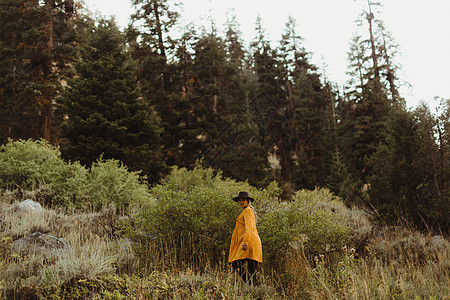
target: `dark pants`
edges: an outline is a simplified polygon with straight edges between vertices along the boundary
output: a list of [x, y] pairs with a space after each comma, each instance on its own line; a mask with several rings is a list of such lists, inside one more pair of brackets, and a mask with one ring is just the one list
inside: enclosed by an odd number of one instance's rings
[[[258, 262], [254, 260], [248, 259], [243, 259], [241, 260], [237, 260], [232, 262], [233, 271], [234, 270], [235, 270], [244, 282], [250, 284], [258, 286], [260, 285], [260, 278], [258, 270]], [[245, 268], [245, 264], [247, 261], [247, 268]]]

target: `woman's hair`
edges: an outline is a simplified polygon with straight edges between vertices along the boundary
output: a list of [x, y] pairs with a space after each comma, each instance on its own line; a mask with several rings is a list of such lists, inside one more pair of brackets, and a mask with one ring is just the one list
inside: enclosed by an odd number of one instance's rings
[[251, 206], [251, 201], [249, 201], [249, 206], [252, 210], [254, 212], [255, 218], [255, 223], [257, 223], [257, 215], [256, 211], [252, 205]]

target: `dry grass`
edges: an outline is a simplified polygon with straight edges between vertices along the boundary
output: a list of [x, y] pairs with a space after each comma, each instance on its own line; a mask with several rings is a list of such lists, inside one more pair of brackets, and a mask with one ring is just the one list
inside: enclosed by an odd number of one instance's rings
[[448, 252], [439, 251], [436, 258], [428, 260], [420, 265], [413, 261], [401, 264], [395, 261], [387, 262], [375, 257], [369, 258], [359, 262], [350, 279], [348, 286], [344, 294], [347, 299], [418, 299], [443, 299], [447, 299], [449, 295], [449, 257]]
[[[193, 251], [196, 247], [188, 236], [183, 242], [182, 252], [170, 242], [148, 239], [143, 243], [135, 243], [131, 252], [129, 240], [118, 240], [115, 234], [118, 217], [112, 209], [98, 213], [79, 213], [46, 209], [39, 213], [25, 214], [7, 210], [11, 201], [0, 201], [0, 298], [14, 299], [36, 297], [55, 299], [68, 298], [113, 299], [332, 299], [449, 299], [450, 250], [448, 240], [441, 240], [439, 244], [433, 242], [430, 236], [402, 228], [384, 229], [374, 238], [372, 226], [361, 215], [346, 216], [358, 241], [358, 245], [365, 245], [363, 252], [345, 248], [339, 251], [313, 256], [303, 251], [301, 244], [294, 247], [284, 260], [284, 265], [274, 266], [262, 265], [262, 287], [242, 285], [226, 263], [225, 252], [220, 263], [209, 261], [206, 254]], [[35, 231], [40, 231], [65, 239], [73, 249], [71, 254], [55, 260], [47, 260], [37, 255], [20, 256], [11, 252], [12, 241]], [[331, 207], [336, 211], [340, 207]]]
[[[106, 274], [112, 274], [117, 270], [133, 262], [134, 258], [133, 254], [117, 240], [112, 238], [107, 234], [111, 230], [105, 230], [106, 224], [97, 222], [100, 216], [108, 215], [109, 211], [98, 214], [69, 214], [46, 209], [40, 212], [28, 213], [13, 211], [10, 206], [2, 205], [0, 212], [2, 219], [0, 238], [1, 259], [0, 264], [0, 281], [3, 294], [16, 294], [22, 291], [29, 293], [38, 293], [52, 286], [59, 286], [71, 281], [80, 279], [95, 280]], [[11, 252], [11, 245], [12, 241], [37, 231], [66, 239], [71, 248], [71, 253], [56, 259], [49, 260], [34, 254], [24, 256]]]
[[442, 240], [441, 244], [433, 243], [431, 237], [418, 232], [397, 228], [392, 230], [386, 229], [384, 238], [374, 239], [366, 248], [366, 256], [359, 258], [355, 257], [356, 253], [352, 250], [345, 250], [337, 264], [331, 264], [328, 257], [316, 258], [316, 264], [310, 276], [311, 280], [307, 292], [314, 299], [338, 298], [345, 299], [448, 299], [450, 292], [450, 249], [448, 241]]

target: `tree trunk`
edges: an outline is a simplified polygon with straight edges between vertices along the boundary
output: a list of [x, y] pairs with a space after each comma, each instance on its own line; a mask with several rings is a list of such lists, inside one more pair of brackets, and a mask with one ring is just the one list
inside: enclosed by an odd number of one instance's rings
[[371, 54], [373, 62], [374, 72], [374, 74], [375, 78], [379, 79], [379, 73], [378, 60], [377, 58], [375, 42], [373, 32], [372, 20], [374, 19], [374, 15], [371, 11], [371, 5], [369, 0], [368, 1], [369, 12], [366, 16], [366, 18], [369, 24], [369, 30], [371, 46], [372, 54]]
[[[443, 133], [441, 129], [439, 122], [437, 128], [438, 130], [440, 146], [439, 148], [440, 158], [439, 158], [441, 162], [442, 174], [447, 174], [446, 167], [446, 160], [445, 156], [446, 156], [444, 143]], [[442, 183], [443, 183], [441, 188], [444, 192], [447, 191], [448, 185], [447, 187], [448, 180], [443, 180]]]
[[386, 63], [386, 69], [387, 71], [386, 78], [389, 83], [391, 95], [392, 97], [392, 102], [395, 103], [397, 102], [397, 98], [398, 92], [394, 82], [395, 78], [394, 71], [391, 67], [390, 62], [390, 58], [387, 52], [387, 47], [385, 39], [383, 34], [384, 51]]
[[[160, 55], [164, 58], [164, 62], [166, 63], [166, 58], [163, 35], [161, 23], [160, 19], [159, 6], [157, 1], [153, 1], [153, 6], [155, 17], [156, 25], [156, 29], [158, 37], [158, 46], [160, 51]], [[166, 71], [163, 71], [163, 79], [164, 89], [167, 91], [169, 87], [169, 82], [168, 75]]]
[[281, 174], [282, 180], [285, 182], [289, 182], [290, 178], [290, 168], [289, 157], [285, 147], [284, 142], [285, 142], [283, 137], [280, 137], [278, 145], [277, 144], [280, 158]]
[[[217, 113], [217, 103], [218, 105], [217, 95], [218, 94], [214, 93], [213, 98], [213, 114], [216, 115]], [[217, 86], [217, 76], [215, 76], [214, 79], [214, 85], [216, 89]]]
[[42, 81], [43, 87], [42, 94], [39, 105], [41, 106], [42, 118], [42, 125], [41, 131], [42, 137], [48, 141], [52, 140], [52, 94], [51, 89], [49, 85], [48, 79], [52, 72], [52, 62], [48, 54], [52, 52], [54, 47], [53, 40], [53, 24], [52, 9], [52, 5], [50, 1], [46, 1], [45, 4], [49, 17], [48, 21], [46, 25], [46, 32], [48, 32], [48, 40], [43, 50], [42, 61]]
[[379, 75], [378, 58], [376, 53], [376, 49], [375, 42], [373, 34], [372, 21], [374, 17], [372, 13], [370, 12], [366, 17], [369, 23], [369, 32], [370, 36], [371, 48], [372, 51], [371, 56], [373, 61], [374, 73], [375, 78], [379, 79]]

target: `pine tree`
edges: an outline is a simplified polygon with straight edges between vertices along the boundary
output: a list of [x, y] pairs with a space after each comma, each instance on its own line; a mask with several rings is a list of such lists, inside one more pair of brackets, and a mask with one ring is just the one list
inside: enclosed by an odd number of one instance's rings
[[385, 81], [386, 81], [385, 86], [389, 89], [390, 95], [390, 101], [398, 106], [404, 106], [404, 100], [400, 97], [398, 89], [398, 79], [396, 75], [400, 67], [395, 64], [395, 56], [397, 55], [399, 46], [394, 40], [391, 33], [387, 30], [384, 24], [381, 20], [376, 20], [377, 28], [376, 35], [377, 33], [377, 46], [380, 59], [380, 71], [383, 71], [382, 75]]
[[345, 160], [353, 177], [355, 182], [360, 181], [363, 185], [369, 174], [365, 165], [367, 160], [376, 150], [379, 145], [384, 143], [386, 136], [386, 122], [392, 106], [392, 101], [388, 96], [389, 90], [380, 76], [381, 72], [382, 61], [377, 41], [373, 33], [373, 26], [374, 15], [371, 10], [364, 14], [369, 24], [369, 39], [364, 39], [356, 35], [352, 40], [348, 54], [348, 58], [350, 66], [348, 74], [351, 76], [344, 101], [340, 101], [339, 108], [341, 121], [338, 130], [340, 138], [339, 147], [345, 156]]
[[135, 11], [132, 16], [133, 24], [127, 29], [127, 39], [132, 49], [133, 58], [138, 62], [138, 78], [142, 93], [146, 101], [155, 108], [161, 119], [163, 148], [164, 156], [168, 165], [175, 165], [186, 166], [192, 163], [184, 154], [185, 150], [189, 152], [190, 148], [186, 144], [186, 134], [192, 134], [189, 129], [185, 127], [186, 118], [190, 118], [189, 114], [186, 115], [187, 102], [182, 94], [186, 82], [180, 81], [180, 76], [186, 78], [186, 74], [180, 74], [183, 70], [179, 69], [176, 64], [177, 53], [171, 49], [176, 49], [179, 42], [169, 35], [170, 31], [177, 23], [179, 15], [172, 5], [172, 1], [166, 0], [132, 0]]
[[257, 186], [261, 186], [267, 183], [268, 167], [267, 150], [261, 142], [258, 125], [255, 114], [250, 108], [250, 87], [254, 82], [254, 74], [250, 68], [246, 58], [248, 54], [244, 48], [235, 16], [233, 16], [227, 21], [227, 26], [225, 43], [227, 51], [226, 74], [227, 78], [224, 90], [230, 99], [230, 112], [226, 122], [231, 125], [224, 140], [224, 153], [230, 153], [233, 159], [228, 162], [224, 172], [225, 175], [229, 174], [233, 178], [244, 181], [246, 180], [250, 183]]
[[282, 44], [283, 48], [280, 52], [290, 55], [291, 59], [284, 59], [286, 67], [289, 73], [286, 82], [286, 89], [288, 93], [289, 104], [292, 108], [292, 124], [287, 132], [292, 132], [290, 137], [291, 143], [291, 150], [297, 159], [294, 165], [295, 177], [294, 181], [297, 188], [308, 188], [312, 189], [316, 186], [323, 185], [327, 172], [326, 160], [325, 157], [331, 157], [331, 151], [325, 146], [325, 142], [329, 134], [328, 129], [328, 120], [330, 96], [329, 91], [322, 83], [316, 66], [312, 65], [309, 61], [309, 53], [300, 45], [301, 38], [296, 35], [295, 30], [295, 20], [290, 19], [286, 26], [286, 33], [283, 37]]
[[[140, 62], [139, 67], [139, 78], [142, 83], [144, 93], [148, 94], [149, 99], [156, 101], [161, 89], [169, 92], [171, 88], [170, 77], [168, 73], [168, 51], [176, 41], [172, 41], [169, 35], [170, 29], [176, 24], [178, 17], [178, 13], [170, 8], [170, 1], [166, 0], [133, 0], [133, 5], [136, 11], [132, 16], [134, 27], [131, 24], [128, 29], [128, 41], [133, 48], [133, 52], [134, 58]], [[165, 101], [160, 101], [162, 103], [154, 102], [157, 106], [161, 105]]]
[[349, 65], [348, 67], [347, 74], [349, 77], [347, 89], [347, 93], [349, 100], [354, 101], [358, 101], [361, 99], [367, 76], [371, 67], [367, 58], [367, 44], [360, 35], [354, 35], [350, 43], [349, 50], [347, 53], [347, 60]]
[[331, 158], [329, 169], [329, 173], [325, 181], [325, 186], [337, 195], [342, 197], [345, 200], [349, 198], [349, 192], [347, 185], [351, 179], [350, 174], [344, 160], [344, 157], [337, 147], [332, 155], [332, 160]]
[[155, 112], [142, 98], [137, 85], [136, 68], [125, 49], [123, 36], [113, 21], [100, 20], [98, 25], [92, 29], [86, 43], [82, 46], [80, 60], [75, 63], [76, 77], [68, 82], [68, 88], [64, 96], [65, 112], [67, 119], [63, 124], [62, 131], [67, 140], [62, 146], [62, 150], [66, 157], [88, 165], [95, 161], [101, 156], [105, 159], [114, 158], [122, 161], [132, 170], [140, 171], [149, 176], [150, 182], [155, 182], [164, 168], [160, 151], [160, 128], [159, 119]]
[[243, 42], [241, 38], [241, 32], [238, 24], [236, 19], [236, 15], [232, 15], [228, 16], [226, 26], [225, 33], [226, 31], [226, 37], [225, 41], [227, 49], [227, 56], [229, 61], [233, 64], [240, 70], [244, 69], [246, 52], [243, 46]]
[[401, 219], [405, 219], [420, 228], [448, 230], [448, 221], [449, 193], [446, 187], [449, 178], [445, 176], [445, 167], [440, 158], [440, 146], [436, 138], [438, 130], [437, 118], [431, 114], [426, 106], [421, 106], [413, 112], [398, 108], [392, 110], [387, 125], [387, 132], [386, 143], [378, 147], [376, 152], [371, 156], [367, 163], [370, 174], [367, 179], [370, 185], [369, 193], [370, 201], [384, 219], [389, 222], [394, 223]]
[[169, 65], [169, 71], [173, 92], [171, 97], [170, 108], [167, 113], [171, 112], [171, 116], [166, 116], [165, 127], [166, 133], [163, 138], [166, 158], [169, 165], [175, 165], [183, 167], [191, 167], [195, 165], [198, 159], [198, 153], [201, 146], [201, 141], [197, 138], [199, 134], [198, 121], [195, 112], [195, 103], [193, 100], [195, 90], [197, 83], [193, 74], [193, 67], [195, 54], [194, 47], [198, 39], [196, 31], [192, 28], [188, 28], [179, 40], [176, 49], [174, 62]]
[[280, 125], [282, 121], [280, 114], [283, 114], [283, 99], [285, 99], [285, 93], [282, 88], [282, 69], [276, 49], [272, 49], [269, 41], [267, 40], [265, 30], [263, 27], [261, 18], [259, 16], [256, 23], [256, 36], [251, 45], [252, 67], [255, 78], [254, 88], [249, 95], [249, 103], [250, 111], [252, 111], [259, 131], [258, 137], [266, 152], [269, 153], [279, 161], [279, 165], [280, 174], [275, 174], [274, 177], [278, 177], [282, 182], [289, 182], [291, 161], [283, 140], [283, 133]]
[[0, 126], [0, 143], [5, 142], [7, 137], [18, 138], [37, 138], [42, 137], [52, 142], [56, 141], [55, 127], [54, 123], [56, 104], [55, 100], [61, 88], [61, 81], [64, 77], [62, 72], [67, 68], [74, 54], [74, 42], [76, 38], [74, 27], [74, 16], [73, 1], [50, 1], [5, 0], [0, 3], [0, 24], [2, 28], [0, 35], [0, 98], [2, 108], [0, 115], [2, 122]]
[[450, 163], [450, 151], [448, 135], [449, 129], [449, 121], [450, 103], [447, 99], [447, 102], [443, 102], [442, 113], [440, 116], [432, 114], [427, 106], [424, 103], [415, 110], [414, 115], [418, 123], [418, 132], [419, 136], [418, 145], [418, 156], [415, 162], [419, 174], [421, 178], [421, 199], [423, 199], [423, 209], [425, 212], [423, 216], [426, 220], [428, 226], [435, 227], [448, 228], [450, 195], [449, 187], [450, 183], [449, 169]]
[[309, 63], [308, 54], [301, 44], [301, 37], [296, 34], [295, 20], [290, 18], [287, 23], [278, 51], [272, 51], [269, 43], [264, 40], [264, 35], [260, 24], [257, 23], [259, 35], [254, 45], [254, 53], [255, 73], [258, 79], [257, 93], [254, 107], [265, 124], [262, 124], [266, 138], [266, 145], [279, 160], [281, 168], [281, 180], [285, 185], [285, 189], [296, 188], [313, 188], [324, 183], [326, 171], [325, 158], [324, 145], [327, 127], [327, 114], [330, 100], [327, 90], [323, 87], [316, 67]]
[[200, 154], [204, 159], [204, 163], [217, 169], [222, 170], [224, 175], [240, 180], [246, 180], [256, 185], [263, 185], [265, 178], [265, 170], [267, 162], [264, 149], [258, 142], [258, 129], [248, 112], [248, 99], [246, 95], [246, 89], [240, 67], [244, 64], [235, 56], [236, 52], [227, 52], [227, 44], [213, 33], [202, 36], [195, 46], [195, 57], [192, 73], [197, 83], [192, 95], [192, 100], [195, 104], [195, 113], [198, 121], [199, 133], [199, 137], [202, 142], [202, 146]]
[[371, 156], [367, 164], [370, 174], [367, 179], [370, 184], [370, 200], [373, 205], [385, 219], [392, 222], [402, 217], [408, 219], [416, 224], [421, 223], [420, 216], [424, 215], [423, 208], [427, 206], [428, 200], [421, 197], [421, 193], [423, 189], [423, 180], [416, 163], [419, 158], [419, 138], [417, 122], [411, 113], [405, 111], [400, 109], [393, 109], [387, 124], [387, 135], [386, 142], [378, 147], [376, 152]]

